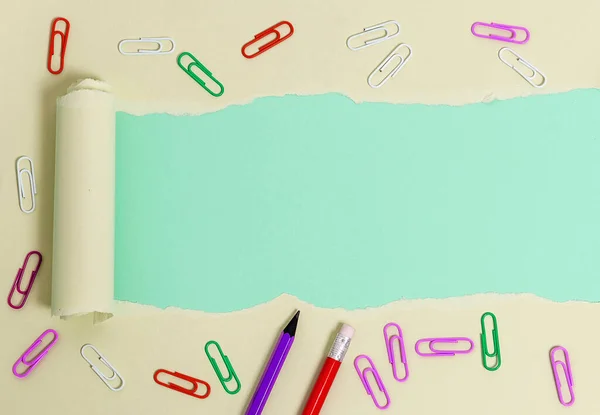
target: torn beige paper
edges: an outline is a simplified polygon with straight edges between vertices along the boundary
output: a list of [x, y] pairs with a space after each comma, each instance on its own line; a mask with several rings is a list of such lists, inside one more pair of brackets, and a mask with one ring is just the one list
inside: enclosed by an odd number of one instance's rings
[[[287, 295], [250, 309], [226, 314], [214, 314], [170, 308], [165, 310], [129, 303], [115, 302], [115, 317], [100, 325], [92, 326], [90, 317], [65, 322], [50, 318], [45, 307], [33, 301], [18, 314], [0, 309], [0, 325], [6, 338], [0, 358], [4, 370], [0, 371], [0, 402], [5, 413], [32, 414], [44, 411], [52, 415], [144, 414], [149, 415], [184, 414], [242, 415], [281, 330], [297, 309], [301, 311], [296, 338], [266, 406], [264, 415], [298, 415], [340, 324], [347, 323], [357, 329], [321, 415], [432, 414], [440, 413], [456, 415], [558, 414], [587, 415], [600, 413], [597, 389], [597, 367], [594, 361], [599, 335], [588, 322], [597, 320], [600, 315], [599, 305], [581, 302], [555, 303], [530, 295], [486, 295], [434, 300], [399, 301], [379, 308], [352, 311], [318, 308]], [[56, 345], [26, 380], [15, 379], [9, 368], [36, 337], [47, 328], [57, 329], [60, 337]], [[549, 357], [550, 348], [560, 344], [569, 351], [575, 385], [576, 404], [567, 409], [559, 404]], [[384, 412], [377, 410], [364, 389], [353, 365], [356, 356], [364, 353], [371, 357], [390, 395], [392, 405]], [[417, 339], [440, 336], [470, 337], [475, 343], [474, 351], [467, 355], [427, 358], [417, 356], [413, 347]], [[406, 383], [395, 382], [387, 357], [382, 328], [389, 321], [398, 323], [403, 331], [410, 376]], [[497, 315], [502, 364], [497, 372], [489, 372], [482, 367], [480, 340], [480, 315], [491, 310]], [[212, 392], [207, 399], [199, 400], [158, 385], [152, 379], [157, 369], [180, 372], [209, 382]], [[240, 393], [230, 396], [223, 390], [204, 352], [204, 345], [210, 340], [217, 340], [243, 384]], [[121, 374], [127, 383], [121, 392], [111, 392], [93, 372], [78, 352], [84, 343], [92, 343]]]
[[97, 81], [85, 80], [70, 87], [67, 94], [57, 100], [54, 225], [54, 242], [52, 278], [52, 315], [65, 318], [78, 315], [93, 313], [95, 321], [101, 321], [112, 316], [112, 308], [114, 285], [115, 154], [115, 116], [114, 99], [107, 84]]
[[[528, 296], [479, 296], [475, 298], [404, 302], [366, 311], [314, 310], [288, 295], [248, 311], [223, 316], [177, 310], [150, 310], [134, 304], [116, 304], [117, 317], [93, 328], [90, 317], [65, 322], [51, 318], [48, 311], [51, 273], [55, 100], [73, 80], [96, 75], [110, 81], [124, 103], [119, 108], [140, 114], [149, 112], [200, 113], [270, 95], [339, 92], [361, 101], [414, 102], [432, 104], [458, 104], [600, 86], [600, 55], [596, 51], [595, 30], [600, 1], [584, 0], [571, 4], [510, 0], [501, 3], [472, 0], [430, 2], [385, 0], [373, 4], [357, 0], [308, 1], [300, 2], [226, 0], [210, 3], [188, 0], [172, 3], [150, 0], [144, 3], [109, 0], [94, 8], [79, 0], [18, 1], [1, 4], [7, 22], [0, 26], [5, 61], [0, 86], [5, 98], [0, 101], [0, 164], [5, 170], [0, 180], [0, 226], [2, 230], [0, 271], [7, 291], [26, 251], [39, 248], [45, 259], [26, 307], [16, 313], [5, 304], [0, 310], [3, 337], [0, 406], [8, 413], [90, 414], [131, 414], [198, 413], [221, 415], [240, 414], [281, 327], [294, 307], [302, 307], [302, 328], [278, 387], [269, 402], [269, 413], [287, 415], [298, 409], [328, 346], [333, 331], [340, 320], [353, 324], [358, 331], [323, 414], [378, 414], [360, 384], [350, 360], [360, 352], [370, 353], [388, 385], [393, 401], [392, 412], [504, 415], [508, 413], [558, 414], [566, 411], [557, 401], [547, 350], [559, 342], [570, 350], [578, 400], [568, 413], [585, 415], [600, 413], [600, 400], [596, 399], [597, 371], [593, 362], [598, 337], [592, 327], [598, 316], [598, 304], [580, 303], [556, 304]], [[499, 372], [490, 374], [480, 366], [478, 350], [460, 360], [410, 359], [412, 378], [406, 385], [395, 385], [386, 360], [381, 327], [387, 320], [399, 321], [409, 342], [423, 336], [459, 333], [478, 337], [478, 314], [489, 309], [498, 315], [504, 362]], [[392, 48], [384, 44], [355, 53], [346, 48], [345, 39], [365, 26], [390, 19], [400, 20], [403, 40], [415, 48], [415, 57], [385, 89], [370, 90], [365, 78]], [[468, 26], [476, 20], [525, 25], [533, 32], [531, 42], [514, 49], [549, 76], [548, 86], [536, 91], [496, 58], [500, 43], [471, 37]], [[208, 95], [175, 65], [176, 54], [159, 57], [121, 56], [116, 44], [125, 37], [174, 36], [178, 51], [191, 50], [225, 85], [226, 93], [218, 100]], [[155, 385], [151, 374], [160, 367], [183, 370], [209, 380], [216, 387], [209, 399], [203, 402]], [[202, 352], [203, 343], [214, 338], [222, 344], [242, 378], [244, 392], [232, 397], [223, 392]], [[59, 343], [28, 379], [20, 382], [8, 368], [42, 331], [50, 326], [60, 331]], [[80, 358], [79, 347], [88, 341], [96, 345], [123, 374], [128, 383], [123, 392], [111, 393]], [[16, 158], [27, 153], [35, 162], [39, 204], [34, 214], [26, 215], [19, 210], [13, 170]], [[297, 28], [292, 39], [255, 59], [246, 61], [239, 48], [260, 31], [285, 18]], [[53, 76], [45, 68], [51, 19], [63, 15], [73, 23], [63, 75]]]
[[[31, 6], [29, 1], [8, 2], [6, 14], [16, 23], [0, 27], [4, 39], [12, 39], [15, 33], [24, 31], [18, 42], [7, 42], [3, 53], [15, 64], [5, 65], [6, 79], [36, 80], [39, 73], [46, 72], [44, 82], [51, 85], [88, 76], [100, 77], [111, 83], [119, 95], [118, 109], [137, 114], [152, 112], [199, 113], [218, 110], [228, 105], [246, 103], [258, 97], [291, 94], [307, 95], [334, 92], [343, 94], [356, 101], [460, 105], [528, 95], [564, 92], [572, 89], [600, 87], [600, 55], [594, 53], [596, 18], [600, 13], [600, 1], [579, 0], [574, 8], [560, 3], [512, 0], [494, 3], [477, 0], [400, 2], [395, 0], [383, 0], [373, 4], [358, 0], [308, 0], [301, 2], [265, 0], [252, 1], [224, 0], [217, 2], [184, 1], [173, 4], [105, 1], [91, 13], [89, 3], [72, 0], [47, 0]], [[67, 17], [71, 23], [63, 74], [52, 78], [45, 69], [50, 23], [57, 16]], [[294, 34], [282, 43], [253, 59], [243, 58], [241, 47], [257, 34], [283, 19], [294, 24]], [[367, 86], [367, 77], [400, 42], [412, 46], [413, 56], [396, 77], [381, 88], [374, 89]], [[528, 27], [532, 36], [527, 44], [517, 45], [479, 38], [471, 34], [470, 27], [475, 21], [494, 22]], [[184, 51], [191, 52], [225, 87], [224, 95], [217, 99], [209, 95], [177, 66], [176, 57]], [[356, 52], [347, 48], [345, 39], [367, 27], [388, 20], [397, 20], [401, 26], [400, 36]], [[171, 36], [177, 44], [174, 53], [154, 56], [126, 56], [119, 53], [118, 44], [122, 39]], [[508, 45], [546, 75], [549, 80], [544, 88], [535, 89], [498, 59], [498, 50]]]

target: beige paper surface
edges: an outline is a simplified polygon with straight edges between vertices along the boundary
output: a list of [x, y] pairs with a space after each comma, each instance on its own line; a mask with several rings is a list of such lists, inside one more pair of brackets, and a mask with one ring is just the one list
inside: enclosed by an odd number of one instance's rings
[[[0, 322], [6, 336], [1, 355], [0, 385], [9, 393], [0, 395], [0, 402], [14, 413], [32, 414], [44, 408], [46, 413], [58, 415], [144, 414], [177, 414], [242, 415], [280, 331], [298, 308], [302, 310], [296, 338], [263, 415], [298, 415], [341, 321], [355, 326], [356, 333], [324, 408], [322, 415], [430, 414], [439, 413], [458, 415], [558, 414], [592, 415], [600, 412], [597, 388], [598, 365], [593, 362], [599, 337], [591, 323], [600, 317], [600, 309], [595, 304], [575, 303], [558, 304], [529, 295], [510, 296], [489, 294], [454, 299], [405, 301], [375, 309], [351, 311], [319, 309], [289, 296], [282, 296], [268, 303], [248, 310], [223, 315], [173, 309], [162, 310], [118, 301], [115, 306], [115, 317], [99, 325], [91, 325], [91, 317], [67, 321], [50, 320], [44, 308], [30, 303], [24, 313], [0, 312]], [[9, 368], [38, 335], [48, 327], [55, 328], [61, 337], [55, 347], [26, 380], [17, 380]], [[569, 350], [575, 385], [576, 403], [567, 410], [558, 403], [548, 352], [554, 345], [562, 345]], [[385, 413], [377, 410], [363, 388], [353, 365], [354, 358], [363, 352], [372, 358], [391, 397], [391, 406]], [[497, 315], [503, 363], [498, 372], [487, 372], [481, 365], [479, 316], [490, 309]], [[422, 358], [414, 353], [416, 339], [436, 336], [465, 336], [474, 340], [476, 346], [471, 354], [452, 357]], [[389, 321], [396, 321], [403, 330], [410, 376], [406, 383], [394, 381], [387, 358], [382, 328]], [[157, 369], [176, 371], [207, 381], [211, 386], [211, 395], [205, 400], [196, 399], [155, 384], [152, 376]], [[96, 346], [117, 369], [126, 381], [125, 389], [112, 393], [91, 370], [79, 354], [80, 347], [88, 342]], [[243, 383], [241, 392], [232, 396], [224, 392], [204, 352], [204, 346], [208, 340], [217, 340]]]
[[54, 217], [54, 242], [52, 278], [52, 315], [65, 318], [93, 312], [95, 321], [101, 321], [112, 316], [114, 279], [115, 144], [115, 119], [114, 98], [107, 85], [98, 81], [85, 80], [70, 87], [67, 94], [57, 100]]
[[[500, 3], [471, 0], [398, 1], [312, 0], [297, 2], [276, 0], [203, 2], [198, 0], [129, 2], [107, 0], [100, 5], [79, 0], [3, 1], [0, 9], [7, 18], [0, 28], [4, 42], [0, 107], [0, 226], [0, 282], [6, 294], [27, 251], [39, 249], [45, 258], [26, 306], [18, 312], [0, 304], [2, 343], [0, 350], [0, 409], [7, 414], [92, 415], [121, 414], [189, 414], [240, 415], [280, 330], [296, 307], [302, 310], [297, 340], [263, 415], [296, 415], [338, 324], [343, 321], [355, 326], [357, 333], [322, 415], [372, 415], [385, 413], [375, 409], [352, 368], [352, 359], [361, 352], [372, 356], [391, 394], [392, 405], [386, 413], [470, 415], [545, 414], [591, 415], [600, 413], [595, 346], [600, 339], [594, 328], [600, 314], [599, 304], [578, 303], [554, 304], [532, 296], [486, 295], [458, 299], [400, 302], [381, 308], [355, 312], [315, 309], [287, 295], [251, 310], [225, 315], [169, 309], [165, 311], [133, 304], [116, 303], [114, 318], [94, 327], [92, 316], [64, 321], [50, 315], [52, 257], [56, 100], [75, 80], [91, 76], [109, 81], [120, 101], [116, 108], [139, 114], [150, 112], [199, 113], [249, 101], [259, 96], [339, 92], [359, 101], [415, 102], [431, 104], [458, 104], [600, 86], [600, 64], [595, 31], [600, 2], [587, 0], [569, 3], [509, 0]], [[488, 373], [480, 366], [478, 345], [472, 355], [446, 359], [421, 359], [408, 349], [411, 379], [404, 386], [394, 382], [386, 359], [381, 328], [391, 319], [402, 325], [409, 347], [419, 337], [458, 333], [478, 339], [480, 314], [489, 309], [498, 315], [504, 361], [498, 373]], [[376, 92], [367, 86], [366, 77], [394, 47], [394, 41], [355, 52], [346, 49], [345, 39], [369, 25], [395, 18], [403, 25], [398, 40], [411, 44], [415, 56], [395, 78]], [[500, 43], [472, 37], [468, 27], [477, 20], [527, 26], [533, 34], [530, 43], [513, 48], [548, 76], [547, 86], [537, 91], [496, 58]], [[563, 344], [571, 353], [577, 402], [567, 410], [558, 403], [547, 352], [556, 344]], [[159, 368], [177, 370], [206, 380], [214, 387], [211, 396], [204, 402], [155, 385], [151, 375]], [[56, 346], [26, 380], [13, 377], [10, 367], [40, 333], [51, 326], [61, 335]], [[244, 384], [239, 395], [224, 394], [202, 350], [206, 340], [219, 340]], [[253, 60], [244, 60], [239, 48], [260, 31], [283, 19], [293, 22], [296, 32], [289, 40]], [[122, 392], [111, 393], [88, 367], [78, 353], [85, 342], [93, 343], [121, 372], [128, 383]], [[50, 76], [45, 67], [51, 20], [60, 15], [72, 21], [64, 73]], [[34, 159], [38, 192], [36, 212], [26, 216], [18, 208], [14, 162], [22, 154]], [[226, 87], [225, 95], [215, 100], [177, 67], [176, 54], [187, 50], [194, 53]], [[116, 48], [119, 40], [143, 36], [172, 36], [178, 44], [175, 54], [153, 57], [121, 56]]]

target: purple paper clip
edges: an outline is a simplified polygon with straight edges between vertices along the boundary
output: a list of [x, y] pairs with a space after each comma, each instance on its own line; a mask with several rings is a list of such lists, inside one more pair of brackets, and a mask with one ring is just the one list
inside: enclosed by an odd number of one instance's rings
[[[405, 350], [402, 331], [398, 324], [391, 322], [384, 326], [383, 332], [388, 356], [388, 360], [392, 367], [393, 377], [399, 382], [403, 382], [407, 380], [409, 376], [409, 370]], [[400, 378], [398, 374], [396, 358], [393, 346], [395, 341], [397, 342], [400, 356], [400, 361], [404, 368], [404, 377]], [[395, 327], [399, 334], [388, 335], [387, 330], [391, 327]]]
[[[14, 309], [21, 309], [24, 305], [32, 289], [36, 277], [42, 262], [42, 256], [40, 252], [36, 251], [30, 251], [27, 255], [22, 266], [17, 273], [12, 287], [7, 298], [7, 302], [10, 307]], [[32, 255], [37, 255], [39, 259], [37, 265], [31, 274], [28, 285], [24, 290], [20, 287], [22, 282], [24, 273], [26, 269], [29, 259]], [[22, 296], [21, 301], [16, 305], [12, 303], [12, 299], [15, 295], [15, 291]]]
[[[574, 384], [573, 379], [568, 351], [563, 346], [556, 346], [550, 350], [550, 357], [554, 378], [559, 400], [563, 406], [570, 406], [575, 402], [575, 397], [573, 388]], [[558, 366], [562, 367], [566, 378], [566, 382], [570, 397], [570, 401], [565, 402], [562, 390], [562, 384], [560, 381], [558, 370]], [[557, 351], [561, 350], [564, 354], [564, 361], [556, 360], [554, 356]]]
[[[471, 339], [464, 337], [450, 337], [446, 338], [426, 338], [418, 340], [415, 345], [415, 351], [418, 355], [423, 357], [446, 356], [453, 356], [457, 354], [467, 354], [471, 352], [474, 347], [474, 343]], [[440, 350], [435, 348], [434, 346], [439, 343], [446, 344], [456, 344], [459, 342], [468, 342], [470, 346], [467, 350]], [[428, 343], [428, 347], [430, 352], [422, 353], [419, 349], [419, 345], [423, 343]]]
[[[523, 44], [528, 42], [530, 38], [530, 33], [528, 29], [520, 26], [508, 25], [493, 23], [476, 22], [472, 24], [471, 29], [472, 34], [477, 37], [519, 44]], [[506, 32], [506, 35], [500, 35], [492, 33], [479, 33], [475, 30], [478, 26], [495, 29]], [[525, 37], [521, 39], [517, 39], [519, 32], [525, 33]]]
[[[12, 371], [15, 376], [19, 378], [23, 378], [29, 375], [30, 373], [45, 356], [58, 340], [58, 334], [55, 330], [49, 329], [41, 334], [33, 343], [19, 358], [12, 367]], [[48, 345], [43, 348], [35, 357], [29, 358], [29, 356], [42, 342], [44, 338], [47, 334], [52, 334], [53, 338]], [[23, 373], [19, 373], [18, 368], [20, 364], [22, 364], [27, 367]]]
[[[360, 355], [355, 358], [354, 362], [354, 366], [361, 381], [368, 395], [370, 395], [372, 399], [374, 404], [379, 410], [387, 409], [391, 403], [389, 395], [377, 370], [375, 367], [373, 362], [369, 356], [365, 355]], [[379, 390], [382, 391], [386, 398], [386, 402], [384, 405], [380, 405], [367, 379], [368, 372], [372, 374]], [[358, 363], [361, 359], [365, 359], [369, 362], [369, 366], [362, 370], [360, 368]]]

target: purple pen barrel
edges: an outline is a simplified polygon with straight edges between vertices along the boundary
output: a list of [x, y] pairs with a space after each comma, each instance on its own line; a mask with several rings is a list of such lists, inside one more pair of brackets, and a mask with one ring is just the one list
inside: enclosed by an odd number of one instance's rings
[[266, 366], [248, 406], [245, 415], [260, 415], [263, 410], [272, 391], [277, 379], [291, 348], [295, 338], [295, 333], [299, 316], [299, 310], [284, 329], [279, 338]]
[[283, 364], [290, 350], [294, 340], [294, 337], [290, 337], [288, 333], [282, 333], [276, 347], [273, 351], [265, 370], [259, 382], [258, 386], [245, 414], [248, 415], [256, 415], [261, 414], [272, 391], [276, 380], [283, 366]]

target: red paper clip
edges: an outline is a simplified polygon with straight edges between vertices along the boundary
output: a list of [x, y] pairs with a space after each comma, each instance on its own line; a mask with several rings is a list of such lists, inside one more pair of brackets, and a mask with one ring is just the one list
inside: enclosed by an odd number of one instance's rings
[[[254, 39], [250, 41], [243, 45], [241, 52], [243, 56], [249, 59], [253, 58], [259, 55], [292, 36], [294, 29], [291, 23], [287, 21], [281, 21], [260, 33], [254, 36]], [[275, 38], [263, 45], [258, 47], [258, 51], [256, 53], [249, 55], [245, 52], [245, 49], [262, 39], [272, 34], [275, 34]], [[289, 33], [282, 37], [280, 31], [277, 30], [277, 28], [285, 25], [289, 26]]]
[[[36, 277], [41, 265], [42, 261], [42, 256], [40, 252], [36, 251], [30, 251], [27, 255], [22, 266], [18, 271], [12, 287], [9, 293], [7, 301], [9, 306], [14, 309], [20, 309], [24, 306], [27, 299], [31, 291]], [[23, 276], [28, 263], [29, 259], [32, 255], [37, 255], [39, 259], [38, 263], [35, 269], [32, 271], [28, 286], [23, 291], [20, 286], [23, 279]], [[16, 305], [12, 303], [12, 298], [16, 292], [23, 296], [19, 304]]]
[[[189, 376], [178, 372], [170, 372], [164, 369], [160, 369], [155, 372], [153, 377], [155, 382], [160, 385], [191, 396], [195, 397], [199, 399], [203, 399], [207, 398], [210, 394], [211, 390], [210, 385], [206, 382]], [[188, 388], [169, 382], [161, 382], [158, 378], [159, 373], [165, 373], [179, 379], [181, 379], [191, 383], [193, 387]], [[200, 384], [204, 385], [206, 388], [206, 392], [204, 395], [200, 395], [196, 394]]]
[[[68, 38], [70, 28], [70, 24], [68, 20], [62, 17], [58, 17], [53, 21], [52, 28], [50, 36], [50, 41], [48, 57], [47, 66], [49, 72], [56, 75], [61, 73], [64, 68], [64, 62]], [[52, 67], [53, 59], [55, 55], [55, 38], [57, 35], [60, 36], [60, 52], [59, 57], [60, 57], [58, 70], [54, 70]], [[65, 25], [64, 31], [57, 30], [57, 24], [64, 21]]]

